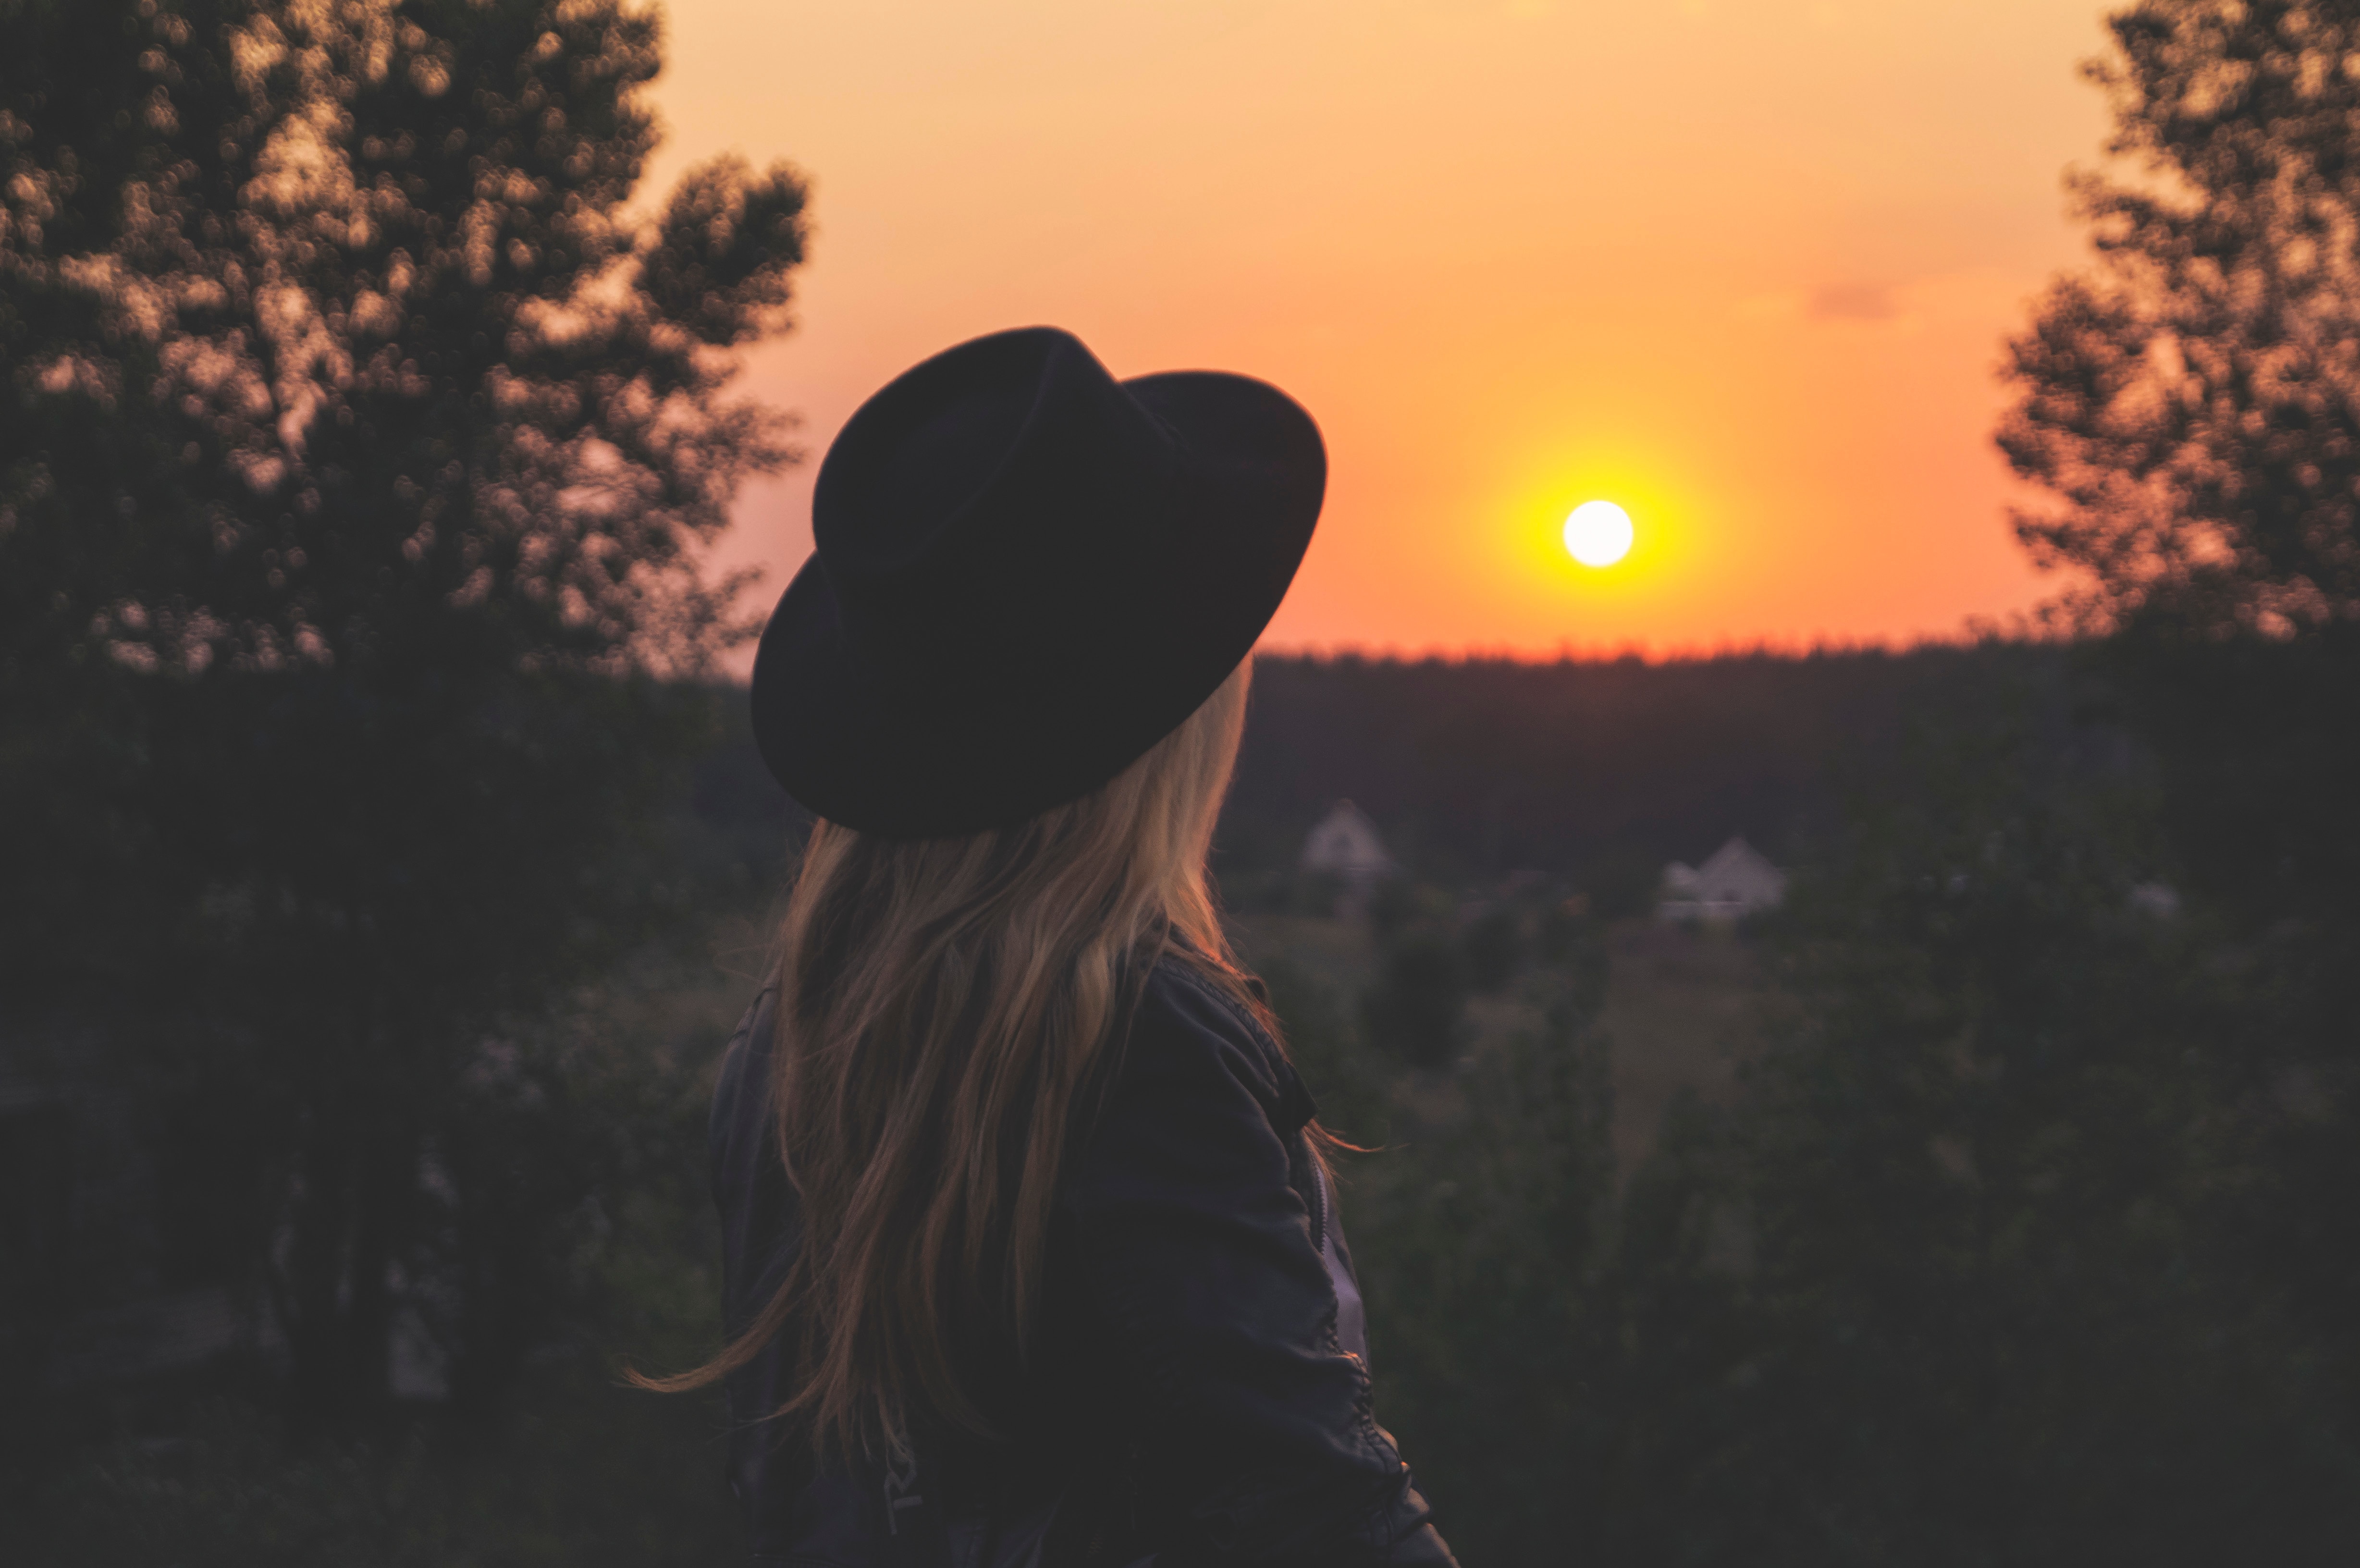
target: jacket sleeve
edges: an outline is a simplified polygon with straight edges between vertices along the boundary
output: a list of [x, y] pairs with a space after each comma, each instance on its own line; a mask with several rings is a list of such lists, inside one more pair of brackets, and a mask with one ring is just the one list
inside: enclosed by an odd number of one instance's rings
[[1198, 982], [1164, 970], [1152, 983], [1067, 1191], [1083, 1284], [1121, 1345], [1126, 1369], [1185, 1509], [1185, 1537], [1158, 1552], [1157, 1568], [1263, 1563], [1348, 1568], [1376, 1564], [1454, 1565], [1394, 1445], [1372, 1419], [1367, 1368], [1338, 1343], [1338, 1299], [1311, 1232], [1312, 1219], [1289, 1179], [1289, 1150], [1278, 1127], [1295, 1132], [1309, 1109], [1291, 1070], [1240, 1014]]
[[[770, 1132], [770, 1042], [775, 1024], [776, 991], [766, 987], [738, 1028], [725, 1053], [707, 1127], [712, 1186], [722, 1221], [725, 1329], [732, 1340], [749, 1326], [779, 1287], [800, 1239], [799, 1218]], [[803, 1443], [790, 1442], [770, 1416], [789, 1394], [785, 1348], [775, 1342], [726, 1379], [729, 1416], [727, 1475], [748, 1525], [751, 1561], [756, 1568], [784, 1564], [803, 1552], [834, 1552], [842, 1562], [863, 1562], [865, 1511], [839, 1476], [817, 1474]]]

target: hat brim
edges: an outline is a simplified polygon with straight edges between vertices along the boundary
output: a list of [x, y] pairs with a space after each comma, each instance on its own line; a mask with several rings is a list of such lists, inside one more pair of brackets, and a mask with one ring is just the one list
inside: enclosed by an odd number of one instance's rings
[[1106, 784], [1186, 720], [1248, 655], [1279, 606], [1307, 549], [1325, 494], [1326, 453], [1315, 421], [1284, 392], [1251, 377], [1218, 372], [1178, 372], [1130, 379], [1122, 387], [1172, 433], [1178, 455], [1164, 546], [1149, 580], [1108, 583], [1106, 604], [1078, 607], [1070, 655], [1025, 680], [977, 689], [947, 670], [938, 701], [876, 678], [848, 641], [824, 562], [814, 553], [783, 592], [758, 646], [750, 689], [755, 734], [766, 763], [791, 796], [817, 816], [887, 838], [950, 837], [1010, 826]]

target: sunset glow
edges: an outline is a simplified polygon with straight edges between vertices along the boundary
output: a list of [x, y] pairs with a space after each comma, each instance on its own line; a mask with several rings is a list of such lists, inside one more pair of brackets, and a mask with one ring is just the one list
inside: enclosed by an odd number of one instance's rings
[[[1209, 0], [1180, 6], [1031, 0], [982, 8], [936, 0], [671, 0], [672, 63], [654, 93], [671, 135], [650, 174], [655, 187], [716, 152], [793, 160], [813, 179], [814, 241], [789, 335], [754, 355], [746, 390], [798, 416], [805, 463], [743, 495], [717, 566], [761, 565], [774, 592], [805, 555], [815, 458], [862, 396], [923, 356], [976, 332], [1045, 321], [1077, 332], [1120, 376], [1211, 365], [1266, 377], [1298, 397], [1320, 419], [1331, 458], [1328, 508], [1271, 646], [1535, 655], [1922, 637], [2027, 608], [2049, 592], [2006, 528], [2010, 483], [1990, 440], [2003, 341], [2049, 275], [2081, 254], [2059, 191], [2063, 169], [2097, 155], [2104, 112], [2075, 65], [2101, 46], [2100, 6], [2065, 0], [1687, 0], [1636, 7], [1525, 0]], [[1605, 496], [1629, 511], [1636, 542], [1610, 570], [1579, 565], [1561, 538], [1572, 507]]]

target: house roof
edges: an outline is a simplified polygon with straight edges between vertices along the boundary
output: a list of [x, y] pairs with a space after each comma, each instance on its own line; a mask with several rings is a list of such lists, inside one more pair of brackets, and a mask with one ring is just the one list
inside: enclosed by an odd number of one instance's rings
[[1694, 897], [1710, 900], [1783, 896], [1786, 877], [1741, 836], [1733, 836], [1699, 867], [1695, 874]]
[[1374, 823], [1349, 800], [1339, 800], [1307, 835], [1302, 857], [1304, 865], [1311, 869], [1341, 872], [1391, 870], [1393, 863]]

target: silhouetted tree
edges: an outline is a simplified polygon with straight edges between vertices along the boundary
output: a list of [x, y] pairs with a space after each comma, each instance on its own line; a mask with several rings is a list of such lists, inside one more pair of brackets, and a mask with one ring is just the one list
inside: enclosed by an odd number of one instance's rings
[[[1533, 977], [1557, 996], [1543, 1031], [1478, 1048], [1453, 1086], [1378, 1156], [1343, 1160], [1346, 1219], [1370, 1297], [1378, 1397], [1469, 1561], [1727, 1564], [2212, 1563], [2250, 1552], [2276, 1563], [2335, 1563], [2359, 1524], [2360, 1454], [2318, 1373], [2323, 1337], [2249, 1261], [2250, 1185], [2269, 1167], [2267, 1130], [2242, 1115], [2244, 1065], [2266, 1020], [2248, 1015], [2243, 970], [2205, 915], [2164, 916], [2132, 895], [2167, 859], [2148, 775], [2072, 719], [2073, 693], [2038, 687], [1939, 716], [1812, 865], [1764, 942], [1776, 957], [1780, 1000], [1734, 1104], [1675, 1103], [1645, 1159], [1617, 1180], [1607, 1042], [1592, 1024], [1598, 994], [1579, 965]], [[1401, 1078], [1397, 1066], [1338, 1033], [1294, 977], [1274, 990], [1317, 1091]]]
[[1710, 1513], [1745, 1525], [1746, 1554], [1760, 1562], [2080, 1563], [2105, 1557], [2197, 1565], [2251, 1552], [2278, 1562], [2331, 1563], [2360, 1520], [2350, 1501], [2357, 1459], [2315, 1377], [2318, 1341], [2287, 1318], [2280, 1291], [2248, 1268], [2234, 1238], [2257, 1152], [2234, 1083], [2256, 1027], [2210, 923], [2143, 907], [2133, 891], [2167, 855], [2148, 789], [2038, 743], [2048, 719], [2030, 711], [1979, 723], [1954, 716], [1919, 748], [1916, 788], [1870, 808], [1817, 875], [1802, 878], [1778, 938], [1791, 1012], [1751, 1078], [1729, 1151], [1746, 1244], [1744, 1375], [1731, 1388], [1739, 1443], [1719, 1455]]
[[148, 51], [169, 45], [176, 22], [128, 0], [0, 0], [0, 819], [9, 823], [8, 898], [0, 900], [0, 945], [11, 962], [14, 1000], [79, 971], [76, 957], [108, 944], [140, 946], [169, 899], [105, 898], [153, 858], [153, 845], [128, 803], [141, 759], [140, 716], [116, 666], [90, 635], [92, 619], [124, 565], [135, 511], [170, 466], [163, 433], [126, 416], [126, 387], [144, 386], [155, 365], [137, 338], [126, 343], [104, 288], [94, 285], [149, 174], [171, 158], [171, 142], [188, 118], [160, 110]]
[[2360, 875], [2360, 7], [2344, 0], [2143, 0], [2111, 19], [2114, 52], [2088, 70], [2112, 100], [2117, 175], [2081, 174], [2071, 187], [2098, 248], [2095, 267], [2057, 283], [2010, 352], [2017, 399], [1998, 436], [2015, 467], [2055, 499], [2017, 516], [2017, 530], [2041, 561], [2076, 570], [2075, 609], [2124, 633], [2099, 653], [2127, 715], [2162, 762], [2168, 817], [2191, 889], [2228, 918], [2248, 980], [2246, 1010], [2267, 1020], [2245, 1061], [2248, 1113], [2273, 1123], [2274, 1179], [2260, 1184], [2244, 1234], [2256, 1241], [2255, 1267], [2283, 1279], [2336, 1338], [2350, 1420], [2360, 1421], [2360, 1225], [2345, 1197], [2360, 1180], [2360, 979], [2349, 959], [2360, 942], [2350, 890]]
[[2144, 0], [2109, 19], [2116, 52], [2084, 68], [2110, 97], [2119, 176], [2082, 171], [2070, 180], [2077, 212], [2092, 227], [2097, 265], [2056, 282], [2011, 350], [2009, 375], [2018, 395], [1998, 439], [2019, 473], [2051, 493], [2059, 506], [2018, 511], [2016, 531], [2040, 561], [2080, 568], [2095, 606], [2115, 619], [2160, 601], [2180, 616], [2212, 627], [2283, 631], [2360, 618], [2360, 80], [2347, 64], [2360, 49], [2360, 9], [2342, 0]]
[[[0, 306], [11, 397], [57, 442], [8, 447], [0, 578], [30, 564], [50, 590], [41, 639], [26, 638], [12, 681], [34, 685], [95, 664], [138, 673], [135, 818], [155, 851], [136, 862], [139, 896], [184, 890], [167, 943], [127, 967], [169, 975], [181, 1008], [158, 1072], [205, 1087], [203, 1108], [268, 1135], [239, 1139], [248, 1242], [265, 1245], [303, 1406], [322, 1415], [366, 1408], [385, 1392], [391, 1318], [400, 1300], [441, 1302], [463, 1388], [495, 1389], [521, 1350], [503, 1264], [529, 1295], [530, 1256], [473, 1237], [465, 1270], [437, 1269], [463, 1175], [495, 1194], [499, 1171], [463, 1149], [479, 1101], [519, 1057], [486, 1048], [541, 1015], [585, 959], [621, 940], [660, 881], [640, 860], [661, 788], [705, 717], [650, 680], [698, 671], [728, 635], [732, 583], [707, 581], [696, 561], [740, 480], [785, 461], [779, 419], [727, 396], [738, 347], [780, 326], [803, 239], [800, 180], [725, 158], [691, 171], [650, 223], [626, 209], [657, 133], [641, 92], [661, 60], [656, 16], [621, 0], [142, 4], [27, 9], [40, 25], [10, 39], [1, 132], [17, 161]], [[108, 177], [88, 179], [77, 137], [99, 130]]]

